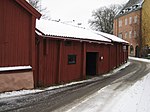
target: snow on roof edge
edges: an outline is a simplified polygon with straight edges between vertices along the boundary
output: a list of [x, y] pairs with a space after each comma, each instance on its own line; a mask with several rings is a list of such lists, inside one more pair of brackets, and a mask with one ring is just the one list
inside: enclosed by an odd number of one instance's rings
[[[36, 30], [37, 28], [40, 32], [37, 34], [42, 36], [44, 35], [42, 34], [47, 34], [43, 36], [46, 36], [44, 37], [48, 36], [46, 37], [54, 36], [71, 39], [75, 40], [79, 40], [84, 41], [84, 40], [89, 41], [93, 41], [91, 40], [95, 41], [108, 42], [112, 43], [113, 42], [126, 43], [126, 44], [130, 43], [114, 35], [102, 32], [95, 31], [90, 29], [83, 28], [76, 26], [65, 24], [61, 22], [57, 22], [48, 20], [46, 20], [40, 19], [42, 20], [37, 20]], [[41, 32], [43, 33], [40, 33]]]
[[130, 43], [114, 35], [102, 32], [98, 31], [94, 31], [98, 34], [104, 36], [104, 37], [109, 39], [113, 41], [114, 42], [119, 42], [128, 44]]
[[50, 35], [54, 36], [71, 38], [83, 40], [92, 40], [96, 41], [111, 42], [111, 40], [104, 37], [96, 34], [87, 29], [83, 28], [85, 29], [77, 27], [70, 25], [65, 24], [58, 22], [51, 21], [45, 20], [40, 19], [42, 20], [37, 20], [37, 23], [36, 28], [43, 32], [45, 34], [49, 34], [46, 36], [52, 36]]

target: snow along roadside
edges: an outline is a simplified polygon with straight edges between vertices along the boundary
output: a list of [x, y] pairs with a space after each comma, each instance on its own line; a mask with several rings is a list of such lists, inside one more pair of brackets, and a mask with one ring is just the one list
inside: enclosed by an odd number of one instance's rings
[[149, 73], [140, 80], [133, 84], [131, 84], [129, 83], [127, 88], [121, 87], [121, 88], [116, 90], [116, 88], [122, 83], [120, 82], [114, 83], [107, 86], [101, 89], [83, 100], [83, 99], [76, 102], [73, 102], [72, 105], [67, 106], [53, 112], [56, 112], [60, 110], [64, 112], [104, 112], [149, 112], [150, 108], [150, 85], [150, 73]]
[[[72, 85], [79, 84], [81, 83], [93, 81], [101, 79], [103, 77], [97, 76], [99, 77], [95, 77], [91, 79], [81, 81], [73, 82], [67, 84], [55, 86], [52, 86], [44, 89], [40, 89], [26, 90], [13, 91], [11, 92], [0, 93], [0, 98], [4, 98], [17, 96], [30, 94], [33, 93], [43, 92], [43, 91], [55, 89], [65, 87]], [[114, 74], [115, 73], [125, 68], [130, 65], [130, 62], [127, 62], [127, 63], [123, 65], [118, 68], [113, 70], [112, 73], [105, 74], [102, 76], [107, 77]]]
[[150, 85], [149, 87], [150, 83], [150, 73], [148, 74], [140, 80], [133, 85], [128, 89], [125, 90], [120, 93], [121, 94], [117, 96], [109, 102], [109, 104], [102, 109], [102, 112], [149, 112], [150, 108]]
[[129, 59], [136, 60], [136, 61], [140, 61], [150, 63], [150, 60], [149, 59], [139, 58], [133, 57], [129, 57]]

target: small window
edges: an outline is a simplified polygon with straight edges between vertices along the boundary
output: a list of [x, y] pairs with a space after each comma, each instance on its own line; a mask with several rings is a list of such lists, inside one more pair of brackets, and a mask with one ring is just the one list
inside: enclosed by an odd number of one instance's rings
[[135, 30], [134, 32], [134, 38], [138, 37], [137, 36], [137, 32]]
[[132, 38], [132, 31], [129, 31], [129, 38]]
[[71, 46], [72, 45], [72, 41], [65, 41], [65, 46]]
[[129, 24], [128, 23], [128, 19], [126, 17], [125, 21], [125, 25]]
[[128, 38], [128, 32], [125, 32], [125, 38]]
[[131, 44], [130, 49], [130, 53], [132, 56], [134, 52], [134, 48]]
[[133, 8], [134, 10], [138, 8], [140, 6], [138, 5], [134, 5]]
[[126, 13], [125, 12], [125, 10], [123, 10], [119, 13], [122, 14]]
[[138, 19], [136, 15], [134, 18], [134, 23], [137, 23], [137, 19]]
[[76, 55], [68, 55], [68, 64], [76, 64]]
[[119, 27], [122, 27], [122, 20], [119, 20]]
[[118, 36], [119, 38], [123, 38], [123, 37], [122, 33], [119, 33]]
[[128, 11], [131, 11], [131, 8], [128, 8]]

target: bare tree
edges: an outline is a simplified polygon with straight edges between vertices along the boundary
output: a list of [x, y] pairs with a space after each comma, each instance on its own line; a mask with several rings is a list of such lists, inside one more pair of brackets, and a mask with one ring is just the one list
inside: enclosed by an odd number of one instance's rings
[[41, 13], [42, 13], [42, 18], [45, 19], [50, 19], [50, 18], [47, 14], [48, 12], [46, 6], [44, 9], [42, 6], [40, 0], [28, 0], [31, 5], [37, 10]]
[[92, 15], [93, 19], [91, 20], [89, 20], [89, 25], [90, 23], [91, 28], [97, 31], [100, 31], [108, 33], [113, 34], [113, 24], [114, 18], [117, 13], [119, 10], [120, 9], [122, 8], [121, 5], [112, 5], [108, 7], [102, 7], [98, 9], [97, 10], [92, 12]]

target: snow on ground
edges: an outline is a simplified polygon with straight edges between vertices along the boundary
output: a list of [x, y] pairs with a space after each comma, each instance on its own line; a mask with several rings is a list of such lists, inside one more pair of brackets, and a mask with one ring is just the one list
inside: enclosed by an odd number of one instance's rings
[[150, 96], [149, 98], [150, 94], [150, 72], [149, 74], [133, 85], [128, 89], [125, 90], [121, 92], [121, 94], [117, 96], [113, 99], [112, 100], [108, 105], [103, 108], [102, 112], [149, 112], [150, 108]]
[[[10, 92], [0, 93], [0, 98], [3, 98], [17, 96], [24, 95], [34, 93], [40, 92], [48, 90], [57, 89], [57, 88], [66, 87], [72, 85], [83, 83], [85, 82], [98, 80], [102, 78], [103, 77], [98, 77], [100, 76], [96, 77], [95, 77], [91, 79], [81, 81], [73, 82], [67, 84], [55, 86], [52, 86], [44, 89], [40, 89], [26, 90], [14, 91]], [[126, 67], [130, 65], [130, 62], [127, 62], [127, 63], [123, 65], [118, 68], [113, 70], [112, 73], [105, 74], [102, 76], [107, 77], [111, 75], [112, 75], [120, 70], [125, 68]]]
[[139, 61], [146, 62], [150, 63], [150, 60], [149, 59], [139, 58], [134, 57], [130, 57], [128, 58], [134, 60]]
[[[81, 99], [66, 106], [59, 109], [60, 110], [64, 112], [150, 112], [150, 85], [150, 73], [147, 74], [147, 75], [140, 80], [135, 83], [130, 83], [122, 84], [121, 80], [122, 80], [123, 77], [113, 82], [109, 85], [103, 88], [90, 96], [86, 98]], [[130, 59], [147, 62], [149, 62], [150, 61], [145, 59], [131, 58], [130, 56]], [[127, 75], [130, 77], [133, 73], [131, 73]], [[122, 85], [122, 87], [119, 86]]]
[[[140, 80], [135, 83], [136, 84], [128, 83], [123, 85], [122, 87], [118, 88], [122, 83], [119, 79], [111, 83], [107, 86], [101, 89], [95, 93], [91, 95], [87, 98], [81, 99], [68, 105], [61, 108], [61, 112], [106, 112], [149, 112], [150, 108], [150, 83], [150, 73], [148, 74]], [[0, 94], [0, 98], [10, 97], [15, 96], [27, 94], [44, 91], [47, 90], [51, 90], [51, 89], [63, 87], [75, 84], [86, 82], [86, 81], [97, 80], [98, 77], [95, 77], [97, 78], [82, 81], [74, 82], [68, 84], [56, 86], [49, 87], [42, 90], [38, 89], [32, 90], [25, 90], [10, 92], [2, 93]], [[120, 69], [115, 69], [111, 74], [103, 75], [106, 76], [113, 75], [113, 73], [117, 72], [122, 69], [128, 66], [130, 64], [129, 62], [127, 63], [119, 68]], [[130, 59], [147, 62], [149, 62], [149, 60], [130, 57]]]
[[77, 103], [74, 103], [71, 107], [67, 107], [67, 109], [61, 108], [62, 111], [69, 112], [149, 112], [150, 108], [150, 85], [150, 72], [148, 75], [144, 77], [140, 80], [134, 84], [129, 86], [127, 89], [123, 89], [116, 90], [116, 89], [120, 84], [122, 82], [114, 83], [112, 84], [106, 87], [105, 87], [87, 98]]
[[125, 63], [127, 64], [122, 65], [118, 68], [114, 69], [112, 73], [105, 74], [102, 76], [106, 77], [114, 74], [115, 73], [116, 73], [121, 70], [125, 68], [130, 65], [130, 62]]
[[0, 100], [2, 98], [11, 97], [23, 95], [34, 93], [40, 92], [44, 91], [39, 89], [35, 89], [33, 90], [25, 90], [15, 91], [2, 93], [0, 95]]

